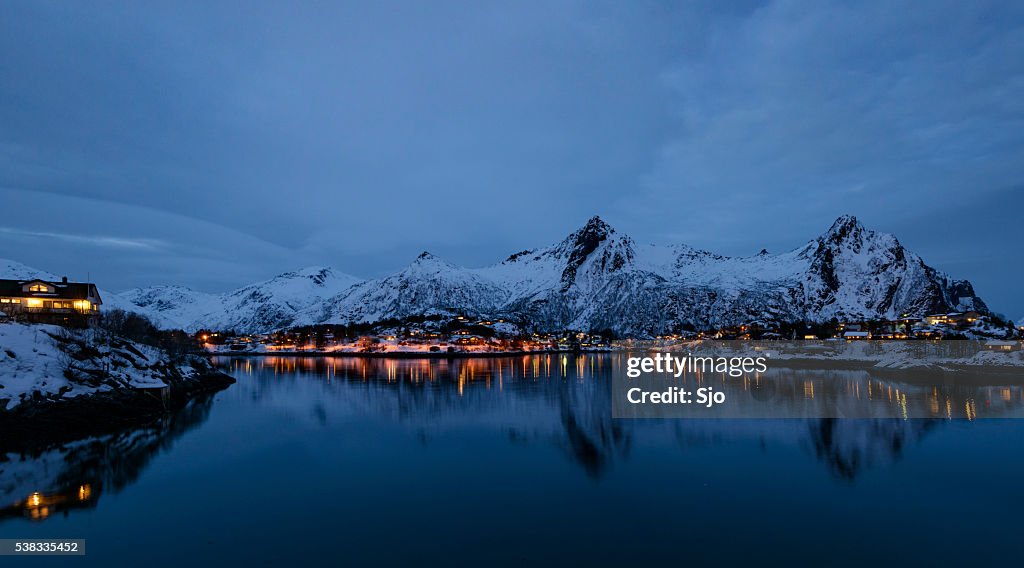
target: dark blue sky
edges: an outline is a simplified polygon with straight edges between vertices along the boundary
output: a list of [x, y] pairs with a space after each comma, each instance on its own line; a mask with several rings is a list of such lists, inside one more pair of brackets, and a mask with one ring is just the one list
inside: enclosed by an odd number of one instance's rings
[[53, 272], [92, 276], [109, 290], [165, 282], [218, 291], [309, 264], [326, 264], [365, 278], [399, 269], [424, 248], [465, 266], [491, 263], [515, 251], [556, 241], [596, 213], [640, 242], [683, 242], [731, 255], [792, 249], [825, 230], [839, 213], [854, 213], [870, 227], [894, 233], [931, 264], [960, 278], [969, 278], [997, 312], [1023, 316], [1021, 235], [1024, 199], [1024, 2], [859, 3], [791, 2], [455, 2], [259, 2], [7, 3], [0, 13], [0, 242], [4, 256]]

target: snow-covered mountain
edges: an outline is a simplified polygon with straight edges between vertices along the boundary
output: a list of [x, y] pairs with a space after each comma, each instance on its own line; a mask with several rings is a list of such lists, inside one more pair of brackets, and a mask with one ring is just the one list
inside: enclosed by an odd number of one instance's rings
[[[173, 326], [190, 331], [206, 328], [213, 329], [247, 331], [266, 331], [321, 321], [324, 300], [338, 295], [361, 282], [358, 278], [327, 267], [311, 267], [298, 271], [285, 273], [268, 280], [249, 285], [227, 293], [217, 295], [200, 292], [178, 286], [163, 286], [135, 289], [122, 293], [121, 297], [145, 313], [158, 315], [158, 319], [174, 322]], [[308, 315], [309, 319], [301, 319], [300, 315]]]
[[361, 282], [335, 296], [310, 306], [302, 316], [303, 321], [312, 323], [321, 321], [344, 322], [377, 321], [388, 318], [435, 313], [462, 313], [478, 315], [492, 314], [501, 310], [508, 300], [509, 293], [501, 284], [475, 271], [463, 268], [442, 260], [428, 252], [423, 252], [406, 269], [382, 279]]
[[955, 310], [989, 311], [969, 282], [953, 279], [926, 265], [920, 257], [904, 248], [894, 236], [868, 230], [852, 216], [842, 216], [822, 235], [795, 250], [775, 255], [764, 252], [748, 257], [728, 257], [682, 245], [640, 245], [596, 217], [558, 243], [544, 248], [519, 252], [495, 265], [474, 269], [457, 266], [425, 252], [404, 269], [384, 278], [364, 281], [328, 268], [311, 268], [286, 274], [224, 294], [211, 295], [179, 287], [163, 286], [132, 290], [115, 299], [104, 294], [108, 308], [127, 301], [127, 308], [150, 315], [163, 327], [178, 327], [192, 331], [203, 328], [257, 332], [316, 323], [353, 323], [438, 313], [461, 314], [521, 321], [529, 330], [610, 329], [627, 336], [649, 336], [689, 326], [705, 328], [758, 321], [839, 320], [886, 318]]
[[585, 329], [609, 328], [628, 335], [648, 335], [686, 324], [700, 328], [768, 320], [893, 318], [905, 313], [920, 314], [951, 309], [987, 309], [967, 282], [953, 280], [925, 265], [921, 258], [903, 248], [894, 236], [867, 230], [852, 216], [840, 217], [825, 234], [793, 251], [773, 256], [764, 251], [751, 257], [727, 257], [681, 245], [668, 246], [638, 245], [596, 217], [560, 243], [542, 250], [522, 252], [483, 272], [513, 288], [510, 312], [528, 314], [530, 320], [551, 326]]

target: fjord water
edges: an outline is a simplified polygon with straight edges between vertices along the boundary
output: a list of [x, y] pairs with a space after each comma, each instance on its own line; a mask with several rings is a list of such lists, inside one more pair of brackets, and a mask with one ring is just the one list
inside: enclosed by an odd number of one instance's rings
[[[859, 397], [869, 386], [907, 419], [667, 420], [612, 420], [609, 375], [624, 363], [618, 353], [461, 359], [223, 358], [216, 362], [239, 382], [211, 397], [198, 400], [161, 423], [93, 441], [20, 456], [8, 455], [0, 470], [0, 538], [85, 538], [88, 555], [60, 562], [86, 566], [154, 566], [438, 564], [475, 565], [658, 563], [825, 562], [831, 565], [1005, 563], [1015, 562], [1024, 492], [1022, 389], [1009, 380], [926, 389], [856, 371], [827, 377], [813, 370], [791, 371], [807, 397], [821, 381], [846, 381], [851, 387], [829, 391]], [[35, 490], [50, 508], [7, 507]]]

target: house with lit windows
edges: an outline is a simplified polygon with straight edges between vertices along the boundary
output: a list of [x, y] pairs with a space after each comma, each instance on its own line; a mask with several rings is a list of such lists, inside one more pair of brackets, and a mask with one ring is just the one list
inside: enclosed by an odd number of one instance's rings
[[36, 279], [30, 280], [14, 280], [0, 279], [0, 313], [9, 320], [40, 323], [49, 323], [63, 325], [86, 325], [99, 316], [102, 300], [95, 285], [91, 283], [69, 282], [65, 276], [59, 283]]

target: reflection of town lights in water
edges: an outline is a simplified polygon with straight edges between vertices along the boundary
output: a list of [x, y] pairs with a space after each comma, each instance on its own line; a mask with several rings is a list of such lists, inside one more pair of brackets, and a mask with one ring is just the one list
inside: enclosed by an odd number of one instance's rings
[[[301, 374], [306, 379], [320, 381], [331, 388], [344, 389], [348, 382], [377, 383], [385, 385], [410, 385], [433, 390], [452, 388], [454, 394], [467, 397], [480, 389], [509, 394], [530, 383], [552, 380], [572, 380], [581, 384], [604, 381], [626, 363], [622, 355], [596, 354], [540, 353], [542, 354], [484, 357], [443, 356], [427, 358], [407, 357], [302, 357], [273, 355], [256, 358], [217, 357], [214, 362], [241, 375], [274, 377], [283, 374]], [[770, 377], [749, 373], [734, 381], [720, 373], [702, 373], [698, 371], [686, 376], [685, 385], [696, 388], [714, 386], [716, 390], [731, 390], [758, 402], [786, 400], [829, 408], [838, 403], [853, 405], [873, 413], [890, 413], [893, 418], [958, 418], [975, 419], [1010, 411], [1024, 413], [1024, 386], [977, 387], [965, 392], [945, 386], [906, 387], [899, 382], [866, 377], [862, 371], [838, 371], [827, 374], [785, 371]], [[72, 486], [65, 497], [77, 502], [77, 486]], [[51, 496], [41, 494], [41, 506], [49, 506]]]

